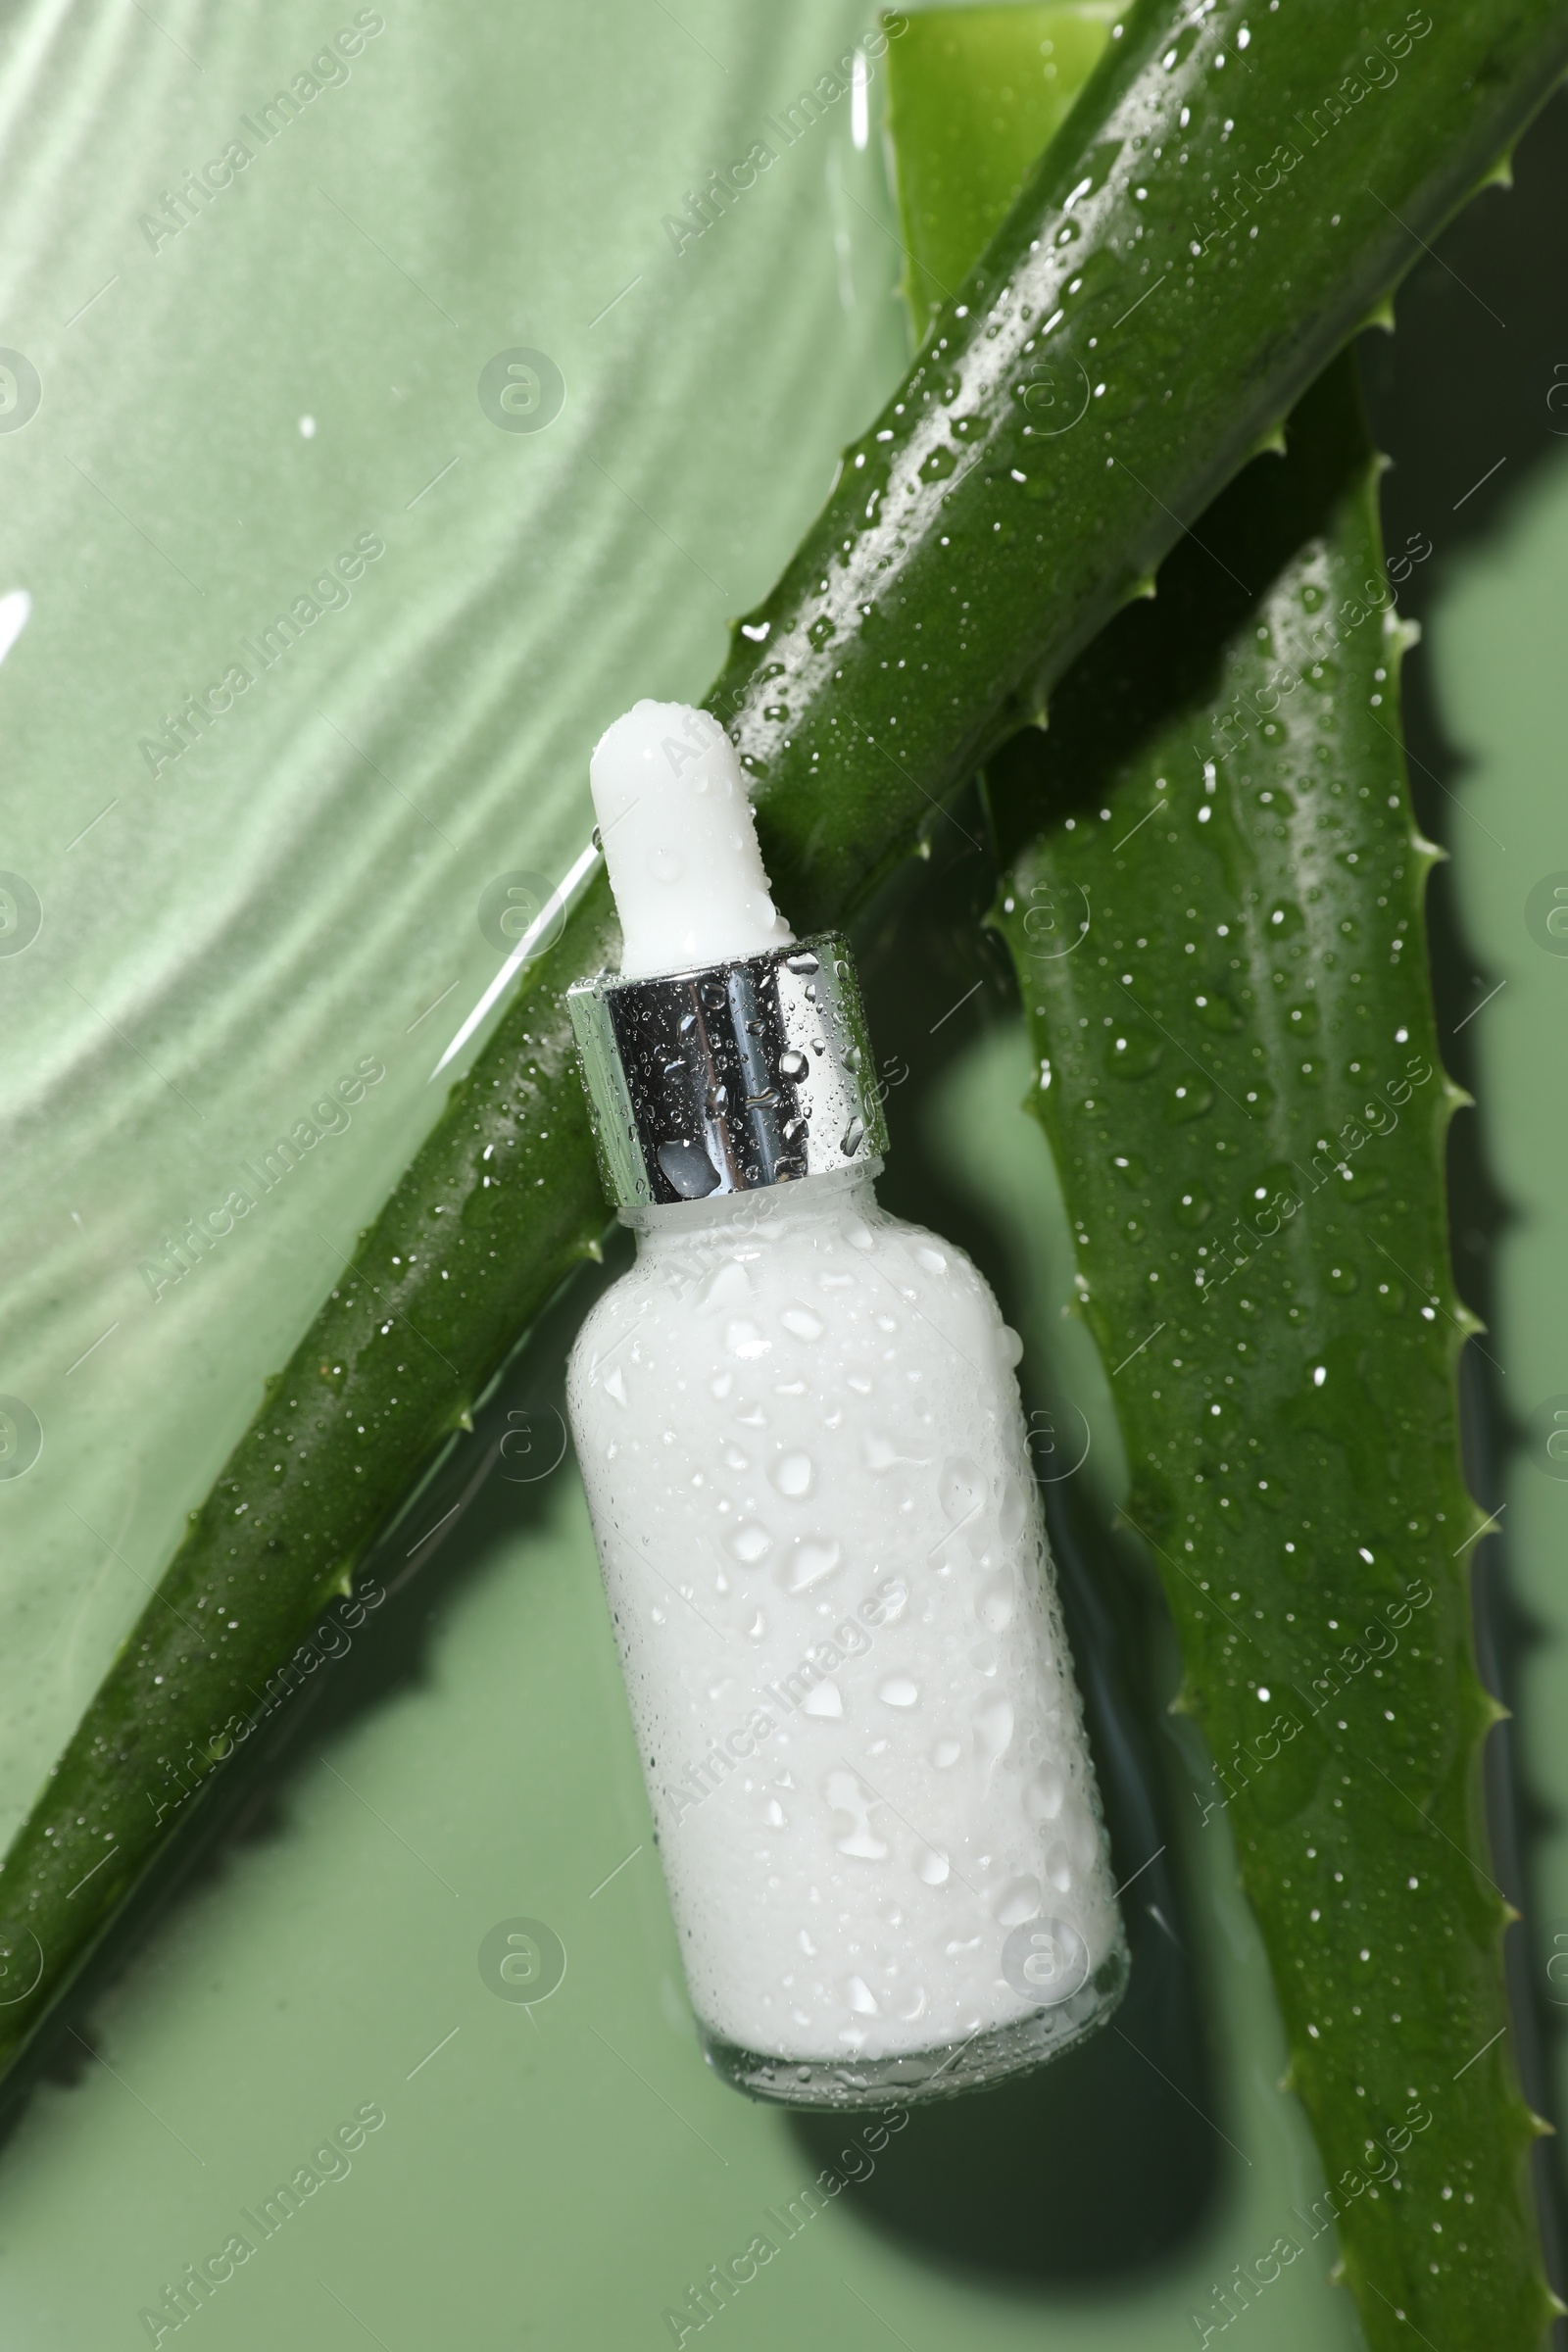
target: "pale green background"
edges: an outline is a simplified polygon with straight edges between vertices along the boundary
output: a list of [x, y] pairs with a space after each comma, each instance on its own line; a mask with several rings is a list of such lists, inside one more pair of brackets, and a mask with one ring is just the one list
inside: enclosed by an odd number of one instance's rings
[[[586, 838], [585, 747], [638, 694], [697, 695], [721, 658], [723, 621], [766, 587], [905, 351], [879, 137], [855, 148], [847, 103], [679, 262], [660, 226], [692, 183], [854, 42], [854, 8], [543, 4], [507, 13], [388, 5], [385, 32], [208, 212], [154, 255], [137, 219], [354, 14], [312, 7], [27, 5], [12, 11], [0, 59], [7, 233], [0, 247], [0, 337], [38, 367], [44, 406], [0, 451], [4, 589], [27, 586], [35, 613], [0, 675], [5, 775], [0, 862], [34, 882], [45, 928], [0, 974], [10, 1147], [1, 1384], [43, 1421], [42, 1460], [0, 1494], [1, 1805], [23, 1807], [275, 1365], [432, 1116], [435, 1056], [497, 966], [473, 910], [498, 872], [561, 873]], [[72, 2018], [98, 2052], [43, 2085], [0, 2156], [0, 2341], [42, 2352], [145, 2342], [136, 2314], [367, 2099], [387, 2125], [190, 2325], [207, 2347], [659, 2345], [662, 2309], [803, 2187], [818, 2162], [788, 2119], [729, 2094], [703, 2069], [686, 2012], [580, 1494], [569, 1461], [538, 1487], [499, 1491], [360, 1645], [358, 1696], [295, 1738], [269, 1799], [166, 1899], [121, 1973]], [[1536, 875], [1568, 862], [1561, 620], [1568, 557], [1568, 457], [1543, 442], [1520, 498], [1491, 498], [1484, 530], [1432, 566], [1430, 674], [1448, 733], [1476, 763], [1454, 786], [1505, 851], [1456, 817], [1457, 888], [1477, 968], [1509, 985], [1473, 1023], [1491, 1159], [1513, 1203], [1494, 1342], [1519, 1414], [1568, 1385], [1563, 1062], [1568, 964], [1534, 948], [1521, 909]], [[851, 2190], [713, 2325], [730, 2346], [1177, 2347], [1230, 2265], [1256, 2260], [1317, 2185], [1253, 1934], [1235, 1894], [1223, 1825], [1192, 1810], [1187, 1917], [1213, 2038], [1219, 2187], [1198, 2230], [1154, 2270], [1068, 2291], [952, 2266], [874, 2227]], [[1115, 1463], [1095, 1367], [1061, 1350], [1067, 1267], [1039, 1133], [1016, 1113], [1023, 1052], [989, 983], [896, 1100], [897, 1140], [989, 1219], [1038, 1383], [1070, 1386]], [[1522, 1461], [1507, 1485], [1510, 1575], [1544, 1631], [1525, 1672], [1521, 1752], [1536, 1793], [1568, 1790], [1560, 1542], [1568, 1494]], [[388, 1067], [353, 1123], [156, 1307], [137, 1266], [362, 1054]], [[388, 554], [207, 740], [153, 781], [136, 742], [362, 529]], [[474, 1963], [487, 1929], [517, 1913], [548, 1920], [568, 1949], [565, 1984], [533, 2013], [492, 1997]], [[1245, 2323], [1260, 2352], [1348, 2346], [1354, 2329], [1315, 2248]], [[566, 376], [566, 408], [545, 434], [499, 433], [474, 397], [483, 362], [516, 343], [545, 347]], [[513, 1380], [519, 1400], [554, 1395], [572, 1307]], [[1536, 1847], [1544, 1911], [1568, 1910], [1568, 1856], [1554, 1829]]]

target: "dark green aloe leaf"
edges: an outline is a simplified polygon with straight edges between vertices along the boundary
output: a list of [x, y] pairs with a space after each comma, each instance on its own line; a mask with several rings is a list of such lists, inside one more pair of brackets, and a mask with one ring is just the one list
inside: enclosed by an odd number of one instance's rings
[[[1110, 1375], [1131, 1469], [1126, 1514], [1156, 1559], [1183, 1647], [1182, 1695], [1216, 1762], [1209, 1815], [1227, 1814], [1330, 2187], [1310, 2229], [1293, 2218], [1274, 2263], [1303, 2257], [1332, 2213], [1368, 2341], [1382, 2352], [1422, 2339], [1460, 2352], [1529, 2352], [1549, 2319], [1526, 2166], [1538, 2125], [1522, 2101], [1508, 2045], [1500, 1949], [1508, 1910], [1490, 1874], [1479, 1754], [1497, 1708], [1476, 1676], [1468, 1564], [1482, 1523], [1460, 1472], [1454, 1361], [1473, 1329], [1449, 1274], [1443, 1142], [1459, 1095], [1440, 1067], [1422, 905], [1434, 850], [1415, 833], [1396, 718], [1403, 632], [1381, 553], [1372, 460], [1348, 358], [1298, 406], [1287, 430], [1289, 456], [1250, 466], [1161, 570], [1157, 601], [1122, 616], [1061, 685], [1049, 734], [1018, 737], [992, 769], [996, 817], [1014, 840], [1049, 807], [1052, 821], [1016, 855], [996, 917], [1012, 951], [1040, 1070], [1029, 1103], [1051, 1137], [1077, 1240], [1080, 1304]], [[1216, 2333], [1248, 2298], [1240, 2288], [1207, 2317]]]
[[1038, 709], [1053, 680], [1153, 567], [1398, 279], [1426, 239], [1488, 172], [1568, 63], [1568, 16], [1555, 2], [1408, 15], [1380, 41], [1348, 0], [1298, 8], [1202, 7], [1180, 18], [1145, 0], [1113, 24], [1102, 63], [972, 271], [942, 299], [910, 376], [844, 459], [830, 502], [770, 596], [746, 617], [712, 697], [753, 770], [779, 900], [807, 924], [833, 917], [897, 858], [984, 754]]

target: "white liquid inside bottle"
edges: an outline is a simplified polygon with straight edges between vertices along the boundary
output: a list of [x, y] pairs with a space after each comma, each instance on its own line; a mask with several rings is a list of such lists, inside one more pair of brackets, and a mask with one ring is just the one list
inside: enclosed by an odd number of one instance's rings
[[[940, 2095], [1036, 2064], [1078, 2039], [1115, 2007], [1128, 1966], [1091, 1762], [1064, 1641], [1013, 1368], [1019, 1349], [983, 1278], [955, 1247], [881, 1211], [874, 1199], [875, 1158], [824, 1173], [622, 1206], [639, 1239], [637, 1262], [589, 1314], [569, 1362], [570, 1414], [692, 1999], [710, 2062], [753, 2093], [816, 2106]], [[617, 724], [596, 755], [593, 783], [613, 884], [643, 972], [659, 968], [662, 873], [695, 1006], [725, 961], [791, 943], [767, 897], [738, 768], [722, 729], [676, 707], [643, 705]], [[722, 889], [681, 893], [681, 798], [693, 761], [676, 756], [670, 838], [657, 819], [661, 763], [643, 755], [702, 743], [709, 797], [727, 776], [724, 833], [738, 832], [739, 920], [727, 930]]]

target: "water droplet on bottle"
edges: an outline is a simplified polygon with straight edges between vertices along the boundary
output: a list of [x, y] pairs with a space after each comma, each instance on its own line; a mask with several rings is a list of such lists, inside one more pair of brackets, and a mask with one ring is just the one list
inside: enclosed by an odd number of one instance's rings
[[786, 1050], [779, 1059], [779, 1068], [782, 1075], [789, 1080], [799, 1080], [807, 1074], [809, 1066], [807, 1055], [797, 1049]]
[[658, 847], [650, 855], [648, 861], [649, 870], [657, 881], [665, 884], [672, 884], [680, 879], [683, 871], [682, 860], [667, 847]]
[[962, 1752], [961, 1742], [951, 1737], [944, 1737], [935, 1741], [930, 1752], [930, 1759], [935, 1768], [942, 1770], [950, 1769], [959, 1758]]
[[727, 1546], [737, 1559], [748, 1565], [761, 1559], [773, 1546], [772, 1539], [768, 1532], [760, 1522], [746, 1521], [732, 1531], [727, 1539]]
[[986, 1481], [977, 1464], [967, 1456], [950, 1456], [943, 1464], [938, 1483], [940, 1506], [951, 1523], [964, 1522], [978, 1515], [986, 1495]]
[[751, 1295], [752, 1284], [745, 1261], [739, 1258], [728, 1258], [708, 1279], [699, 1294], [699, 1302], [705, 1306], [724, 1306], [736, 1304]]
[[1064, 1892], [1070, 1890], [1072, 1880], [1071, 1865], [1065, 1845], [1059, 1842], [1052, 1847], [1047, 1858], [1047, 1875], [1051, 1884], [1057, 1891]]
[[771, 1345], [754, 1321], [738, 1319], [727, 1325], [725, 1333], [725, 1345], [727, 1351], [740, 1358], [748, 1360], [760, 1357], [770, 1351]]
[[1053, 1765], [1045, 1765], [1036, 1770], [1026, 1785], [1024, 1791], [1024, 1808], [1030, 1819], [1041, 1822], [1053, 1820], [1060, 1813], [1065, 1791], [1064, 1782], [1060, 1770]]
[[796, 1339], [806, 1342], [813, 1342], [821, 1338], [825, 1327], [821, 1319], [804, 1305], [796, 1304], [784, 1308], [779, 1318], [782, 1327]]
[[977, 1737], [984, 1752], [994, 1760], [1000, 1759], [1010, 1743], [1014, 1727], [1014, 1712], [1011, 1702], [1004, 1697], [997, 1696], [986, 1701], [975, 1710], [974, 1720]]
[[999, 1923], [1009, 1928], [1019, 1925], [1037, 1914], [1041, 1906], [1042, 1890], [1038, 1878], [1025, 1874], [1010, 1881], [1002, 1888], [996, 1900], [995, 1915]]
[[719, 1174], [701, 1144], [683, 1139], [661, 1144], [657, 1152], [658, 1163], [673, 1190], [681, 1199], [701, 1199], [714, 1191], [720, 1182]]
[[837, 1813], [848, 1817], [849, 1827], [841, 1832], [835, 1823], [835, 1850], [853, 1857], [870, 1860], [885, 1860], [890, 1850], [888, 1844], [874, 1834], [870, 1822], [870, 1811], [875, 1799], [851, 1770], [836, 1767], [826, 1774], [823, 1786], [828, 1804]]
[[789, 956], [786, 959], [787, 968], [793, 972], [801, 974], [812, 974], [819, 968], [817, 956], [808, 950], [803, 950]]
[[824, 1581], [838, 1569], [842, 1558], [841, 1545], [835, 1541], [818, 1537], [799, 1538], [781, 1568], [780, 1579], [787, 1592], [797, 1594], [808, 1591]]
[[855, 2013], [862, 2015], [879, 2015], [879, 2007], [874, 1995], [859, 1976], [852, 1975], [846, 1979], [841, 1989], [841, 1995]]
[[808, 1715], [819, 1719], [838, 1720], [843, 1718], [845, 1711], [842, 1694], [836, 1684], [830, 1681], [825, 1681], [812, 1687], [804, 1700], [802, 1711]]
[[919, 1697], [919, 1686], [907, 1676], [896, 1675], [886, 1678], [879, 1688], [878, 1696], [885, 1704], [902, 1709], [910, 1708], [917, 1704]]
[[810, 1493], [814, 1476], [814, 1467], [811, 1457], [803, 1450], [783, 1454], [772, 1466], [770, 1472], [772, 1482], [781, 1494], [792, 1498], [804, 1497]]
[[976, 1614], [989, 1632], [1000, 1633], [1011, 1623], [1016, 1610], [1016, 1594], [1015, 1582], [1010, 1572], [1004, 1572], [988, 1580], [981, 1588], [976, 1600]]
[[857, 1117], [852, 1119], [841, 1140], [841, 1150], [846, 1156], [853, 1156], [858, 1149], [864, 1137], [865, 1132], [863, 1122]]
[[924, 1884], [933, 1886], [940, 1886], [946, 1883], [950, 1875], [950, 1861], [945, 1853], [934, 1847], [926, 1847], [917, 1864], [918, 1875]]

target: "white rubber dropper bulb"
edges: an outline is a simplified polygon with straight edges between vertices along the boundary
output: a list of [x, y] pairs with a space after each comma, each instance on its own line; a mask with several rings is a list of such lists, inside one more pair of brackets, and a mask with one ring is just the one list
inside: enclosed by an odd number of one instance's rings
[[694, 707], [644, 700], [606, 730], [590, 760], [590, 784], [610, 879], [623, 931], [622, 976], [645, 978], [750, 956], [791, 943], [794, 935], [772, 903], [744, 776], [734, 748], [719, 721]]

